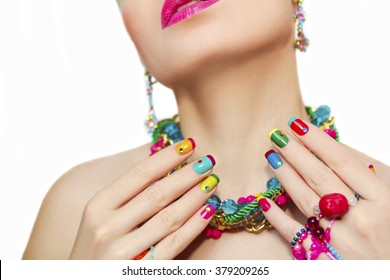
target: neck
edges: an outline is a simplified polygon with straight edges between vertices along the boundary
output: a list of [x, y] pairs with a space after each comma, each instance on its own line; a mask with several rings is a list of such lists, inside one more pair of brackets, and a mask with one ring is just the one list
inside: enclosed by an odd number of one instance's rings
[[197, 147], [193, 159], [210, 153], [218, 160], [213, 172], [220, 176], [221, 182], [218, 193], [223, 197], [229, 197], [236, 199], [240, 196], [244, 196], [265, 190], [265, 181], [273, 175], [263, 155], [272, 147], [267, 133], [275, 127], [289, 132], [287, 121], [293, 116], [297, 116], [307, 120], [303, 101], [300, 94], [295, 53], [289, 50], [280, 51], [228, 65], [220, 65], [211, 71], [205, 71], [200, 75], [192, 79], [190, 83], [174, 88], [178, 106], [183, 137], [193, 137], [197, 143]]

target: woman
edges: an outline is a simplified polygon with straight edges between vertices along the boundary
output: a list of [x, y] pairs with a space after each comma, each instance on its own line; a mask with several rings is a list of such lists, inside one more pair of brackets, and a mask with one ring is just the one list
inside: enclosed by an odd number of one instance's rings
[[[390, 197], [389, 167], [335, 141], [337, 131], [332, 123], [327, 127], [329, 135], [311, 123], [321, 118], [319, 111], [307, 113], [299, 88], [294, 45], [304, 51], [308, 43], [302, 29], [301, 0], [247, 0], [243, 6], [229, 0], [210, 1], [150, 0], [123, 0], [119, 2], [125, 25], [148, 72], [160, 82], [174, 91], [179, 110], [181, 131], [171, 135], [183, 135], [186, 140], [176, 141], [164, 149], [167, 142], [156, 140], [152, 150], [153, 156], [148, 157], [151, 144], [78, 166], [60, 178], [46, 196], [24, 255], [26, 259], [305, 259], [385, 259], [390, 257], [390, 248], [384, 245], [390, 230], [390, 208], [386, 202]], [[256, 204], [254, 228], [259, 233], [250, 233], [247, 219], [239, 229], [229, 226], [218, 240], [225, 225], [219, 225], [214, 212], [232, 215], [239, 212], [237, 203], [229, 201], [222, 206], [215, 198], [215, 193], [223, 200], [231, 198], [243, 205]], [[269, 195], [266, 185], [275, 174], [283, 187], [278, 193]], [[188, 163], [165, 178], [165, 175], [184, 162]], [[266, 229], [261, 231], [260, 227], [269, 223], [277, 230]], [[290, 197], [292, 202], [279, 201]]]

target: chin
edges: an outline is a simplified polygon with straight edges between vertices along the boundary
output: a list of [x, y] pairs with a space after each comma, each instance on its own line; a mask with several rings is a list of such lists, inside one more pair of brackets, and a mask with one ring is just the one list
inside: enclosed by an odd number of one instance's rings
[[[196, 15], [163, 29], [160, 24], [155, 21], [136, 28], [137, 34], [133, 31], [132, 37], [144, 65], [157, 80], [166, 86], [171, 88], [182, 81], [192, 79], [201, 73], [218, 69], [218, 65], [226, 65], [230, 61], [236, 63], [243, 59], [247, 59], [251, 55], [258, 55], [266, 52], [272, 48], [284, 47], [288, 44], [293, 45], [294, 23], [292, 17], [292, 10], [288, 8], [285, 1], [277, 0], [270, 4], [264, 5], [269, 1], [259, 0], [240, 0], [251, 5], [239, 5], [233, 0], [222, 0]], [[261, 14], [261, 11], [267, 8], [267, 13]]]

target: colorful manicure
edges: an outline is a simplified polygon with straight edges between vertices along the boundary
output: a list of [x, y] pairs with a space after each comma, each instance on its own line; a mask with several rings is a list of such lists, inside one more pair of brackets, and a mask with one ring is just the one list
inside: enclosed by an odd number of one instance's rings
[[194, 148], [195, 150], [196, 145], [195, 141], [191, 138], [189, 138], [187, 139], [182, 141], [177, 145], [175, 149], [178, 155], [183, 155], [187, 154], [193, 150]]
[[259, 206], [261, 206], [263, 210], [263, 212], [267, 212], [271, 207], [270, 203], [266, 200], [268, 199], [262, 198], [258, 201]]
[[278, 129], [274, 129], [269, 132], [269, 137], [278, 147], [282, 148], [286, 146], [288, 144], [289, 140], [287, 136], [288, 135], [286, 135]]
[[211, 217], [212, 217], [216, 210], [213, 205], [210, 204], [208, 205], [204, 208], [200, 214], [202, 218], [207, 220], [208, 219]]
[[212, 191], [218, 184], [220, 181], [219, 177], [215, 174], [212, 174], [204, 180], [201, 184], [200, 187], [203, 192], [208, 193]]
[[265, 156], [269, 163], [272, 167], [272, 168], [276, 170], [283, 166], [283, 162], [279, 155], [273, 150], [271, 150], [266, 153], [265, 152]]
[[198, 174], [202, 174], [206, 172], [212, 168], [216, 163], [215, 159], [210, 155], [205, 156], [207, 157], [203, 157], [198, 160], [193, 166], [193, 170]]
[[296, 117], [292, 117], [288, 122], [288, 124], [292, 130], [296, 133], [301, 136], [305, 135], [309, 130], [309, 127], [301, 120]]

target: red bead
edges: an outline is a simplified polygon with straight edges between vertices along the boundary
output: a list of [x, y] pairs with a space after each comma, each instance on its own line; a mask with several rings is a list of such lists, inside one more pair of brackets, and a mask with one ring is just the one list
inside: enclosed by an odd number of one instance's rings
[[343, 215], [348, 211], [349, 207], [347, 198], [342, 194], [336, 193], [332, 193], [334, 194], [329, 194], [324, 196], [320, 199], [319, 206], [321, 212], [325, 217], [330, 218], [337, 218]]
[[310, 217], [309, 219], [308, 217], [307, 223], [308, 227], [312, 229], [317, 228], [319, 224], [319, 222], [317, 218], [315, 217]]
[[206, 238], [210, 238], [213, 234], [213, 228], [208, 226], [207, 226], [204, 231], [204, 235]]
[[282, 206], [286, 204], [287, 202], [287, 198], [283, 195], [281, 195], [277, 200], [277, 202], [276, 202], [278, 206]]
[[313, 233], [312, 231], [313, 236], [319, 238], [323, 237], [325, 233], [323, 228], [321, 227], [317, 227], [319, 228], [314, 229]]
[[215, 239], [219, 239], [221, 237], [222, 233], [223, 232], [217, 229], [213, 229], [212, 232], [212, 237]]

